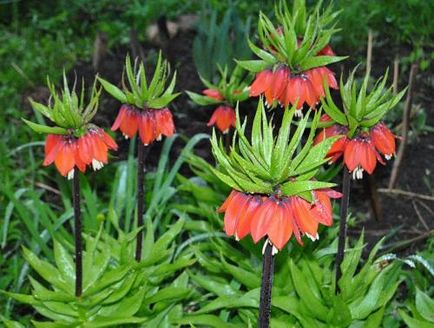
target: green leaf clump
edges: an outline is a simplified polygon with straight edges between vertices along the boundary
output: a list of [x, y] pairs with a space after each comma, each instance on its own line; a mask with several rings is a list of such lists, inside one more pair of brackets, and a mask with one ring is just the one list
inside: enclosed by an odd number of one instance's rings
[[405, 89], [395, 95], [392, 92], [392, 87], [386, 89], [387, 73], [382, 77], [378, 79], [368, 92], [369, 78], [369, 74], [366, 74], [360, 86], [355, 79], [356, 68], [350, 75], [347, 81], [344, 84], [342, 76], [340, 80], [340, 92], [343, 109], [340, 109], [334, 102], [330, 94], [328, 86], [324, 83], [324, 88], [326, 93], [326, 97], [322, 99], [322, 104], [325, 111], [330, 117], [334, 121], [341, 125], [348, 126], [349, 129], [348, 136], [352, 137], [359, 128], [369, 128], [373, 126], [383, 119], [387, 112], [397, 105], [404, 95], [407, 89]]
[[249, 91], [248, 87], [251, 81], [251, 76], [246, 74], [246, 73], [240, 66], [236, 66], [231, 72], [226, 65], [224, 68], [219, 67], [219, 79], [217, 83], [213, 83], [201, 76], [200, 77], [203, 84], [209, 89], [218, 91], [222, 98], [221, 100], [198, 94], [190, 91], [185, 91], [188, 95], [196, 104], [204, 106], [218, 104], [227, 104], [233, 107], [239, 102], [245, 101], [249, 96]]
[[67, 134], [69, 129], [79, 136], [92, 119], [97, 112], [101, 90], [96, 87], [96, 80], [94, 83], [91, 91], [90, 100], [86, 103], [83, 81], [80, 96], [75, 92], [75, 84], [71, 90], [67, 82], [65, 72], [63, 75], [63, 88], [60, 94], [56, 91], [54, 84], [47, 78], [47, 83], [50, 93], [50, 97], [48, 105], [41, 104], [30, 99], [31, 107], [54, 123], [55, 127], [39, 124], [23, 119], [24, 122], [33, 130], [38, 133]]
[[293, 3], [292, 13], [285, 1], [279, 1], [275, 8], [277, 23], [277, 27], [262, 11], [259, 16], [258, 29], [258, 35], [262, 48], [249, 41], [250, 49], [261, 59], [257, 60], [238, 61], [239, 65], [250, 71], [257, 72], [261, 71], [267, 68], [272, 68], [276, 65], [283, 64], [288, 66], [293, 73], [299, 73], [315, 67], [328, 65], [347, 58], [343, 56], [332, 56], [319, 54], [329, 43], [332, 35], [339, 30], [335, 28], [335, 22], [340, 12], [335, 10], [329, 5], [325, 10], [321, 11], [322, 2], [320, 1], [312, 10], [308, 11], [304, 0], [298, 0]]
[[111, 95], [122, 103], [131, 105], [141, 109], [147, 108], [154, 109], [164, 108], [180, 94], [174, 92], [176, 77], [176, 72], [174, 73], [170, 82], [166, 88], [170, 73], [169, 63], [163, 59], [160, 51], [157, 61], [154, 74], [148, 85], [145, 68], [143, 62], [138, 63], [138, 60], [135, 61], [134, 68], [131, 59], [128, 54], [125, 63], [125, 68], [128, 84], [126, 85], [124, 78], [122, 80], [122, 89], [101, 78], [98, 78], [104, 89]]
[[222, 143], [218, 141], [215, 132], [212, 138], [212, 150], [217, 162], [218, 166], [214, 171], [219, 178], [234, 189], [244, 192], [266, 194], [281, 193], [286, 196], [299, 195], [311, 201], [311, 190], [333, 187], [333, 183], [312, 180], [322, 165], [327, 162], [326, 154], [337, 137], [329, 138], [313, 147], [313, 140], [320, 115], [320, 111], [316, 111], [312, 120], [308, 137], [302, 146], [302, 136], [307, 127], [310, 111], [298, 124], [290, 139], [291, 125], [296, 108], [286, 109], [283, 117], [282, 124], [276, 137], [273, 135], [274, 129], [272, 119], [268, 121], [265, 114], [263, 100], [260, 100], [255, 114], [250, 142], [246, 136], [246, 120], [242, 125], [238, 114], [236, 130], [230, 150], [227, 154]]

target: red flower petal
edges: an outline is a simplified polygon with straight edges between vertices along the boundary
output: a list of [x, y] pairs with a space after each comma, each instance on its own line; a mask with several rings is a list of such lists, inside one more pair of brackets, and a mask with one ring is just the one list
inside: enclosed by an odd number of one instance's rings
[[317, 235], [318, 226], [318, 222], [313, 214], [311, 210], [311, 204], [305, 200], [300, 197], [296, 196], [292, 198], [292, 202], [291, 202], [297, 225], [303, 233], [306, 233], [314, 237]]
[[345, 148], [344, 153], [344, 160], [345, 164], [350, 172], [352, 172], [356, 167], [360, 165], [360, 160], [361, 152], [362, 150], [360, 146], [360, 142], [356, 139], [353, 139], [349, 140]]
[[149, 111], [145, 111], [140, 115], [139, 128], [139, 132], [140, 138], [142, 142], [145, 146], [150, 144], [156, 139], [157, 135], [157, 119], [156, 121], [157, 110], [147, 110]]
[[372, 174], [376, 166], [377, 160], [376, 152], [370, 140], [368, 141], [363, 141], [361, 144], [362, 153], [360, 157], [360, 164], [364, 170], [368, 172], [370, 174]]
[[81, 161], [87, 165], [91, 163], [93, 158], [93, 152], [91, 143], [89, 139], [89, 134], [86, 134], [78, 139], [79, 156]]
[[226, 133], [229, 129], [231, 127], [235, 127], [236, 121], [236, 116], [235, 112], [231, 107], [227, 106], [219, 106], [213, 113], [207, 125], [207, 126], [216, 125], [217, 127], [222, 133]]
[[253, 83], [250, 88], [250, 96], [258, 96], [266, 91], [270, 86], [271, 79], [273, 74], [272, 74], [271, 70], [264, 70], [256, 75], [255, 81]]
[[228, 206], [231, 202], [234, 197], [238, 192], [234, 190], [231, 191], [231, 192], [224, 202], [217, 210], [218, 213], [222, 213], [225, 212]]
[[50, 134], [46, 136], [45, 149], [45, 158], [43, 164], [45, 166], [47, 166], [54, 162], [55, 159], [59, 150], [62, 145], [63, 141], [62, 142], [63, 136], [59, 135]]
[[286, 244], [289, 240], [292, 234], [293, 230], [290, 217], [289, 218], [285, 207], [283, 203], [279, 203], [275, 208], [275, 212], [272, 220], [268, 228], [268, 236], [274, 246], [281, 250]]
[[66, 176], [74, 167], [75, 163], [74, 154], [74, 148], [72, 144], [75, 141], [71, 141], [67, 140], [68, 141], [62, 141], [62, 145], [59, 150], [56, 157], [55, 162], [55, 164], [57, 168], [62, 176]]
[[268, 228], [273, 218], [276, 208], [277, 204], [272, 200], [266, 199], [259, 207], [255, 213], [254, 217], [252, 219], [250, 228], [252, 237], [255, 243], [256, 243], [263, 237], [267, 234]]
[[[286, 90], [289, 73], [289, 70], [284, 67], [281, 67], [274, 72], [272, 81], [271, 86], [271, 96], [273, 100], [280, 99], [285, 90]], [[269, 103], [270, 104], [273, 102]]]
[[141, 114], [140, 116], [136, 111], [136, 110], [127, 109], [126, 111], [125, 109], [125, 115], [123, 119], [121, 120], [120, 125], [120, 129], [124, 135], [125, 135], [130, 138], [134, 137], [136, 135], [138, 128], [140, 118]]
[[240, 213], [236, 229], [236, 236], [240, 239], [244, 238], [246, 235], [250, 233], [251, 222], [253, 217], [256, 215], [256, 212], [262, 202], [261, 202], [260, 198], [256, 197], [251, 197], [248, 203], [248, 207]]
[[206, 89], [202, 91], [203, 94], [210, 98], [212, 98], [217, 100], [221, 100], [225, 99], [223, 97], [218, 90], [212, 89]]
[[224, 229], [227, 235], [231, 236], [234, 235], [239, 215], [244, 206], [249, 199], [249, 197], [242, 193], [237, 193], [229, 204], [225, 213], [224, 222]]
[[155, 119], [157, 130], [156, 137], [157, 135], [157, 139], [161, 134], [167, 137], [169, 137], [173, 135], [175, 131], [175, 126], [174, 126], [172, 114], [168, 108], [162, 108], [164, 109], [156, 110], [155, 115]]
[[125, 118], [127, 108], [129, 108], [125, 105], [122, 105], [117, 116], [115, 121], [112, 126], [111, 129], [113, 131], [117, 130], [120, 126], [122, 122]]
[[379, 123], [371, 129], [370, 134], [372, 141], [379, 152], [387, 156], [391, 156], [395, 154], [396, 148], [395, 140], [395, 136], [383, 123]]

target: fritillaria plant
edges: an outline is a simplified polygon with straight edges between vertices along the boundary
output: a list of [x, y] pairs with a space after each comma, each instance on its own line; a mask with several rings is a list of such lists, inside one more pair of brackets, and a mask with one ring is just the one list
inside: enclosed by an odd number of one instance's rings
[[[162, 138], [162, 136], [170, 137], [174, 134], [175, 130], [172, 114], [168, 107], [169, 103], [177, 97], [180, 93], [174, 93], [174, 89], [176, 81], [176, 73], [174, 73], [170, 83], [166, 86], [170, 75], [168, 62], [162, 59], [160, 52], [157, 62], [154, 75], [148, 84], [145, 68], [143, 63], [139, 64], [136, 59], [134, 68], [129, 56], [126, 57], [125, 69], [128, 83], [128, 87], [122, 79], [122, 90], [116, 86], [101, 78], [99, 79], [105, 90], [111, 95], [122, 103], [122, 105], [115, 121], [111, 128], [114, 131], [120, 129], [125, 138], [132, 138], [138, 134], [141, 142], [138, 143], [137, 199], [137, 227], [143, 228], [144, 196], [144, 170], [145, 168], [144, 147]], [[137, 235], [137, 239], [135, 257], [138, 262], [141, 258], [143, 233], [141, 229]]]
[[339, 198], [341, 194], [331, 189], [335, 184], [316, 180], [315, 177], [321, 166], [329, 160], [326, 155], [331, 145], [336, 141], [337, 137], [326, 139], [313, 147], [315, 132], [321, 113], [315, 111], [307, 140], [303, 144], [302, 137], [308, 123], [310, 112], [301, 120], [290, 138], [292, 121], [296, 110], [296, 106], [286, 110], [277, 136], [275, 138], [272, 120], [267, 120], [262, 99], [261, 98], [255, 116], [250, 140], [245, 136], [246, 120], [242, 125], [237, 115], [236, 131], [230, 151], [226, 152], [214, 133], [212, 139], [212, 149], [218, 165], [214, 173], [233, 189], [231, 193], [218, 211], [224, 213], [224, 228], [227, 234], [233, 236], [238, 240], [250, 235], [255, 243], [265, 239], [263, 251], [264, 257], [264, 264], [262, 281], [259, 322], [261, 327], [268, 327], [270, 307], [273, 266], [273, 255], [283, 249], [293, 235], [299, 243], [303, 245], [303, 235], [314, 241], [319, 238], [318, 231], [319, 224], [330, 226], [332, 222], [332, 209], [331, 198]]
[[[330, 38], [336, 30], [333, 25], [339, 12], [334, 11], [329, 7], [321, 13], [319, 4], [309, 14], [306, 9], [305, 1], [295, 1], [292, 13], [288, 8], [285, 1], [280, 1], [276, 8], [277, 27], [265, 14], [260, 13], [258, 27], [258, 34], [261, 47], [256, 46], [253, 42], [249, 41], [249, 46], [259, 59], [242, 61], [237, 63], [251, 72], [257, 73], [254, 81], [250, 88], [250, 96], [264, 95], [268, 106], [280, 105], [285, 106], [293, 104], [300, 110], [305, 103], [312, 108], [319, 102], [320, 98], [324, 96], [323, 79], [329, 87], [337, 89], [338, 85], [333, 72], [325, 66], [342, 60], [347, 57], [336, 56], [329, 44]], [[297, 111], [297, 116], [301, 115], [302, 111]]]
[[53, 122], [55, 126], [46, 126], [23, 119], [35, 132], [47, 134], [45, 145], [45, 153], [44, 166], [54, 163], [61, 175], [73, 180], [73, 199], [75, 222], [75, 293], [77, 297], [81, 296], [82, 290], [82, 251], [80, 205], [80, 188], [79, 171], [84, 172], [88, 166], [92, 166], [94, 170], [98, 170], [108, 163], [108, 150], [117, 150], [117, 143], [102, 129], [90, 122], [96, 113], [98, 107], [100, 91], [94, 82], [89, 103], [85, 101], [84, 85], [82, 86], [81, 95], [76, 94], [75, 87], [70, 90], [64, 75], [64, 85], [60, 95], [56, 91], [54, 85], [48, 80], [48, 87], [51, 95], [48, 105], [41, 104], [30, 100], [32, 107]]
[[323, 107], [326, 113], [320, 120], [329, 126], [321, 130], [315, 138], [315, 143], [320, 143], [330, 137], [338, 136], [327, 155], [330, 159], [330, 164], [338, 161], [342, 155], [345, 166], [343, 176], [343, 196], [341, 205], [339, 242], [336, 263], [336, 282], [341, 276], [340, 266], [342, 262], [344, 253], [346, 230], [346, 218], [348, 213], [350, 185], [350, 175], [355, 179], [361, 179], [365, 171], [369, 174], [373, 173], [378, 162], [384, 165], [383, 155], [385, 160], [389, 160], [395, 155], [395, 142], [396, 136], [390, 131], [382, 120], [385, 116], [402, 98], [406, 89], [393, 96], [392, 88], [386, 88], [387, 74], [378, 80], [368, 93], [369, 75], [366, 75], [360, 87], [354, 78], [355, 69], [346, 82], [340, 81], [340, 93], [343, 109], [339, 108], [334, 102], [326, 85], [325, 88], [326, 96], [323, 100]]
[[220, 77], [218, 83], [214, 84], [201, 77], [202, 82], [207, 88], [202, 91], [203, 95], [187, 91], [187, 93], [196, 104], [204, 106], [213, 105], [218, 105], [214, 111], [207, 125], [210, 126], [216, 126], [222, 134], [227, 134], [231, 128], [234, 128], [236, 123], [236, 114], [234, 108], [237, 103], [245, 101], [249, 96], [249, 92], [248, 85], [250, 81], [244, 70], [239, 65], [230, 73], [226, 67], [223, 69], [219, 69]]

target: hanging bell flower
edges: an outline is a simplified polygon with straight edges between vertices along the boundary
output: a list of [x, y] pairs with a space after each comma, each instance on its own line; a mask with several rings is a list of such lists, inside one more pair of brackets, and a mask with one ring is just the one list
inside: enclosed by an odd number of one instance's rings
[[[331, 88], [338, 89], [338, 85], [333, 72], [325, 66], [347, 58], [340, 56], [336, 56], [328, 43], [335, 30], [333, 24], [338, 14], [332, 11], [330, 7], [320, 12], [320, 6], [316, 6], [314, 10], [308, 13], [304, 1], [295, 1], [293, 11], [289, 10], [285, 1], [280, 1], [276, 11], [277, 28], [265, 14], [260, 13], [258, 27], [258, 35], [262, 48], [256, 46], [249, 41], [250, 48], [260, 60], [252, 60], [238, 61], [239, 65], [252, 72], [256, 73], [256, 77], [250, 88], [250, 96], [264, 95], [268, 106], [273, 106], [278, 103], [282, 106], [295, 105], [297, 109], [301, 109], [305, 103], [311, 108], [315, 107], [321, 98], [325, 95], [323, 81]], [[299, 117], [302, 112], [296, 112]]]
[[406, 90], [402, 91], [396, 95], [392, 95], [391, 88], [386, 89], [385, 85], [387, 78], [387, 74], [378, 80], [370, 92], [367, 91], [368, 87], [369, 75], [365, 76], [362, 86], [358, 86], [354, 79], [354, 70], [345, 84], [340, 80], [340, 90], [344, 111], [340, 110], [334, 103], [326, 86], [326, 96], [323, 102], [323, 107], [327, 115], [322, 117], [321, 122], [327, 125], [317, 134], [314, 143], [318, 143], [332, 136], [339, 136], [338, 140], [333, 144], [327, 155], [332, 163], [336, 162], [343, 154], [345, 164], [354, 179], [362, 179], [365, 171], [369, 174], [373, 173], [378, 162], [385, 165], [382, 154], [387, 161], [394, 156], [396, 147], [395, 139], [397, 138], [383, 122], [384, 117], [402, 98]]
[[61, 175], [71, 179], [74, 175], [74, 169], [78, 168], [81, 172], [85, 172], [87, 166], [92, 166], [93, 170], [98, 170], [108, 163], [108, 150], [117, 150], [117, 145], [113, 139], [102, 129], [90, 122], [96, 113], [98, 107], [100, 94], [101, 90], [96, 88], [96, 83], [93, 85], [89, 102], [86, 105], [84, 97], [84, 86], [83, 84], [80, 96], [76, 94], [75, 87], [70, 90], [67, 83], [65, 73], [63, 79], [64, 84], [62, 92], [58, 94], [55, 89], [55, 87], [48, 79], [48, 86], [51, 96], [48, 105], [41, 104], [30, 100], [33, 109], [38, 111], [54, 123], [56, 126], [47, 126], [39, 124], [23, 119], [35, 132], [47, 134], [45, 145], [45, 157], [43, 165], [47, 166], [54, 163]]
[[172, 114], [168, 107], [169, 103], [175, 99], [180, 93], [173, 93], [176, 81], [176, 71], [166, 89], [165, 87], [169, 76], [169, 65], [167, 61], [163, 60], [160, 52], [157, 62], [154, 75], [148, 85], [144, 64], [136, 61], [134, 69], [129, 55], [126, 58], [125, 69], [129, 88], [122, 79], [122, 90], [116, 86], [101, 78], [99, 80], [106, 91], [111, 95], [122, 103], [120, 110], [111, 128], [112, 132], [120, 129], [125, 138], [132, 138], [138, 134], [143, 144], [148, 145], [157, 140], [161, 140], [162, 136], [171, 137], [175, 131], [175, 127]]
[[214, 84], [207, 80], [201, 77], [202, 82], [207, 88], [202, 91], [202, 95], [193, 92], [187, 91], [188, 96], [197, 104], [204, 106], [215, 105], [219, 105], [214, 111], [207, 125], [208, 126], [215, 126], [224, 134], [228, 133], [230, 129], [235, 127], [236, 119], [236, 114], [234, 108], [237, 103], [245, 101], [249, 96], [248, 84], [250, 83], [250, 79], [246, 75], [244, 70], [238, 65], [231, 73], [228, 69], [229, 68], [219, 69], [220, 77], [218, 83]]
[[338, 137], [327, 138], [313, 147], [314, 132], [319, 122], [320, 115], [319, 110], [315, 113], [311, 124], [309, 136], [304, 145], [301, 144], [302, 136], [307, 127], [310, 112], [301, 120], [290, 139], [290, 126], [296, 111], [295, 106], [285, 112], [277, 138], [273, 134], [273, 122], [267, 120], [262, 100], [258, 106], [253, 124], [251, 140], [246, 137], [245, 132], [246, 125], [241, 123], [237, 115], [236, 134], [228, 154], [222, 143], [218, 141], [215, 132], [212, 138], [212, 149], [218, 165], [214, 171], [217, 177], [234, 189], [217, 211], [224, 214], [224, 229], [227, 234], [234, 237], [238, 240], [250, 235], [255, 243], [266, 237], [274, 247], [274, 252], [281, 251], [293, 235], [301, 245], [303, 235], [313, 240], [318, 239], [318, 224], [330, 226], [332, 222], [332, 211], [331, 198], [339, 198], [341, 194], [330, 189], [336, 184], [316, 180], [315, 177], [322, 165], [329, 159], [325, 156]]

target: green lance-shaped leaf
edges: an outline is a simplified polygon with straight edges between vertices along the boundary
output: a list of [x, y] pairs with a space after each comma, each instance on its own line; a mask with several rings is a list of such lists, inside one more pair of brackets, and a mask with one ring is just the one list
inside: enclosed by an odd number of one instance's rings
[[29, 121], [23, 118], [21, 119], [33, 130], [38, 133], [50, 134], [54, 134], [65, 135], [69, 133], [66, 129], [59, 127], [52, 127], [43, 125]]

